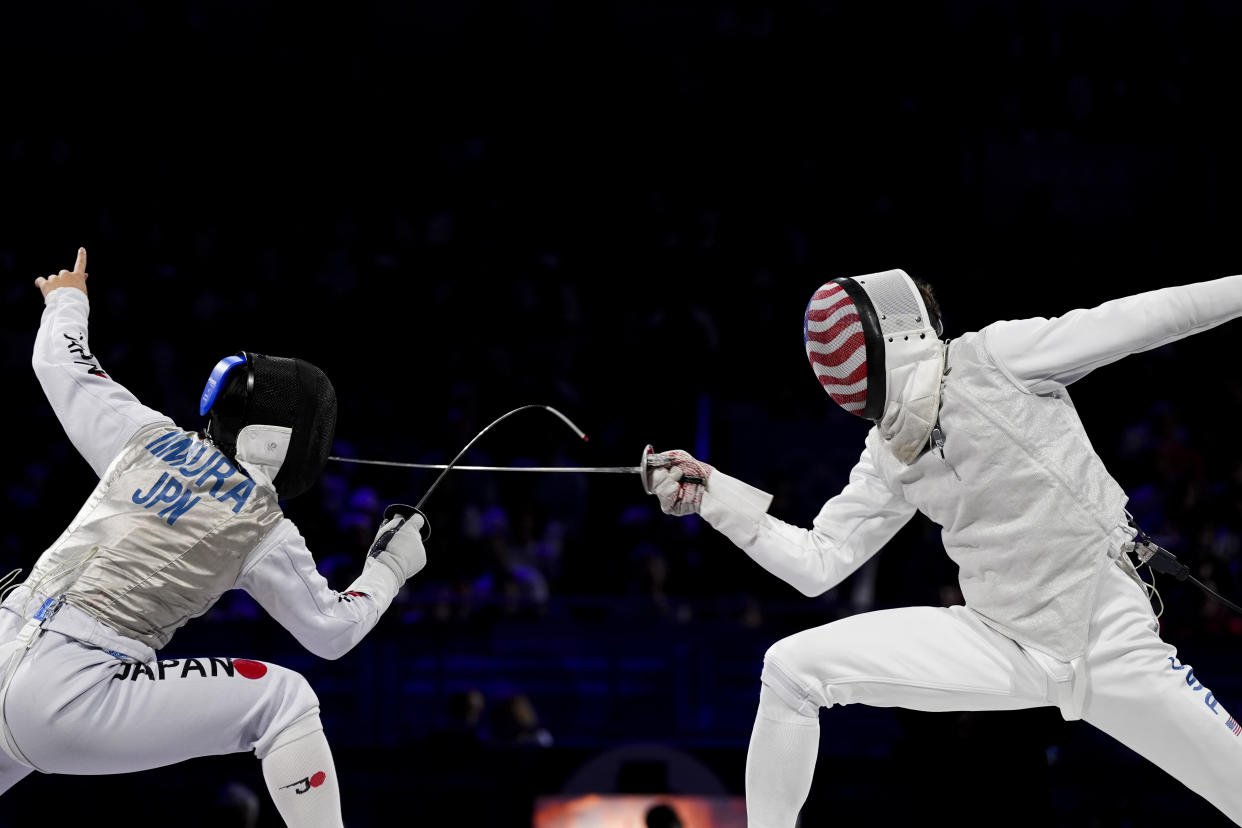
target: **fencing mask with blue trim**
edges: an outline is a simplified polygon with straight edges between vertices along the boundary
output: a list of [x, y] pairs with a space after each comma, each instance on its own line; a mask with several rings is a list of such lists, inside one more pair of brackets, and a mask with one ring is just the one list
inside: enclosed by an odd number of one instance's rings
[[222, 359], [213, 369], [200, 400], [200, 414], [209, 417], [206, 435], [229, 457], [252, 473], [268, 477], [281, 500], [294, 497], [310, 488], [319, 477], [330, 453], [336, 425], [337, 407], [335, 391], [327, 376], [313, 364], [300, 359], [268, 356], [251, 352], [242, 352]]

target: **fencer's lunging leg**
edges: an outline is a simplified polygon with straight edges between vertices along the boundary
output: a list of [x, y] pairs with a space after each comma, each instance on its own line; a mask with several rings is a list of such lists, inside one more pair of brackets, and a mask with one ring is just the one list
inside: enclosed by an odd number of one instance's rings
[[808, 716], [793, 709], [765, 684], [761, 686], [760, 701], [748, 752], [745, 778], [747, 815], [749, 828], [793, 828], [810, 790], [819, 746], [819, 716]]
[[933, 711], [956, 710], [1012, 710], [1050, 704], [1048, 674], [1017, 644], [986, 626], [971, 610], [960, 606], [904, 608], [856, 615], [782, 639], [765, 653], [760, 706], [747, 763], [747, 807], [751, 828], [793, 828], [809, 789], [819, 742], [818, 715], [820, 708], [857, 703]]
[[1218, 808], [1236, 824], [1242, 825], [1242, 795], [1237, 770], [1242, 764], [1242, 725], [1218, 698], [1191, 665], [1183, 662], [1175, 648], [1159, 638], [1159, 627], [1146, 593], [1118, 568], [1111, 568], [1102, 580], [1096, 613], [1091, 629], [1087, 657], [1087, 682], [1083, 719], [1151, 761]]
[[292, 828], [342, 828], [343, 824], [338, 783], [330, 748], [321, 729], [284, 743], [280, 743], [262, 758], [262, 770], [271, 797], [286, 824]]
[[140, 662], [122, 658], [53, 631], [46, 631], [36, 640], [13, 675], [3, 712], [15, 743], [33, 765], [49, 773], [84, 774], [123, 773], [170, 765], [193, 757], [253, 750], [259, 759], [281, 814], [293, 828], [338, 827], [342, 825], [336, 774], [320, 723], [317, 697], [302, 675], [270, 663], [230, 658], [187, 658]]

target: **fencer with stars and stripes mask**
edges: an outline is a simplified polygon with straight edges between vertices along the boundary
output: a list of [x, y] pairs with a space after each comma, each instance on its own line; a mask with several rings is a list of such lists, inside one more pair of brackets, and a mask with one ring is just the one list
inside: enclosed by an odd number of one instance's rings
[[805, 350], [822, 388], [846, 411], [877, 423], [893, 451], [904, 462], [912, 462], [926, 442], [935, 421], [943, 362], [943, 347], [938, 337], [939, 320], [932, 318], [914, 281], [903, 270], [892, 270], [862, 276], [838, 278], [823, 284], [812, 296], [803, 319]]

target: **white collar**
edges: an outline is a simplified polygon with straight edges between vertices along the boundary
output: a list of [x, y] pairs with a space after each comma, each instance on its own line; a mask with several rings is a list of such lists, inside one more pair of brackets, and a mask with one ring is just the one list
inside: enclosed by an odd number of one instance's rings
[[291, 428], [266, 425], [248, 425], [238, 433], [235, 456], [237, 461], [256, 482], [275, 490], [274, 480], [286, 459], [291, 438]]
[[879, 433], [886, 446], [899, 461], [907, 465], [913, 463], [929, 445], [930, 436], [938, 417], [946, 347], [937, 341], [938, 347], [926, 357], [890, 370], [887, 377], [887, 400], [884, 413], [878, 424]]

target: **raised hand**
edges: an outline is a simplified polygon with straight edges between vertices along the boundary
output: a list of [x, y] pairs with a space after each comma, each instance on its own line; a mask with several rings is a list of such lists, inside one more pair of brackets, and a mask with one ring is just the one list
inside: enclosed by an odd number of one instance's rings
[[40, 289], [45, 299], [54, 290], [64, 287], [74, 287], [87, 294], [86, 282], [88, 275], [86, 271], [87, 254], [84, 247], [80, 247], [73, 270], [60, 270], [58, 274], [54, 274], [47, 277], [38, 277], [33, 284]]

